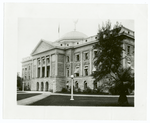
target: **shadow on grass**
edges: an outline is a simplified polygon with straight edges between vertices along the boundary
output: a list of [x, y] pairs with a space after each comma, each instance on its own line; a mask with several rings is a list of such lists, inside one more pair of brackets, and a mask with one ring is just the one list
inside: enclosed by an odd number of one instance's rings
[[39, 93], [34, 93], [30, 94], [17, 94], [17, 101], [20, 100], [34, 96], [39, 95], [41, 94]]

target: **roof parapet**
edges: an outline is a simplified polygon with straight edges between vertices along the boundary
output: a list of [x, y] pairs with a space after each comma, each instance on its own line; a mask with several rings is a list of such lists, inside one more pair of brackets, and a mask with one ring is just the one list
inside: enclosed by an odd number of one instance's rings
[[31, 58], [33, 57], [28, 56], [30, 57], [26, 57], [22, 59], [22, 62], [28, 61], [33, 59]]

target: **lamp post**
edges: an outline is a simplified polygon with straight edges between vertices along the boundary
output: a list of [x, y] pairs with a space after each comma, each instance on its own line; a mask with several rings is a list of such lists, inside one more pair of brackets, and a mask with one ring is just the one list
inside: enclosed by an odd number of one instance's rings
[[71, 87], [71, 99], [69, 100], [74, 100], [73, 97], [73, 81], [74, 75], [71, 75], [72, 82]]
[[22, 87], [23, 85], [22, 90], [23, 92], [24, 90], [24, 86], [25, 82], [23, 80], [22, 85], [23, 83]]

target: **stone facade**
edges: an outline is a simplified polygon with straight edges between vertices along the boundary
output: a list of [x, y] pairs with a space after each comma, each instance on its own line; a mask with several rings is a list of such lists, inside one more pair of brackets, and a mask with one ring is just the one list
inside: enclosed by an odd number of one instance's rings
[[[71, 31], [73, 32], [68, 33], [63, 37], [54, 42], [51, 43], [47, 41], [43, 40], [40, 41], [31, 54], [32, 55], [28, 58], [23, 59], [22, 64], [22, 76], [24, 80], [25, 84], [25, 86], [29, 87], [31, 91], [46, 91], [57, 92], [62, 90], [62, 88], [70, 88], [71, 84], [71, 75], [74, 75], [74, 88], [78, 88], [82, 91], [89, 87], [89, 88], [93, 89], [95, 88], [94, 81], [94, 80], [91, 75], [95, 67], [94, 68], [93, 62], [94, 64], [95, 49], [93, 49], [93, 44], [97, 42], [97, 37], [95, 36], [88, 37], [84, 34], [76, 31]], [[124, 67], [130, 67], [134, 68], [134, 32], [124, 27], [123, 26], [121, 31], [125, 32], [124, 35], [126, 38], [123, 42], [123, 47], [125, 50], [122, 54], [125, 58], [122, 63]], [[96, 86], [99, 87], [103, 82], [101, 81], [99, 82], [98, 82]]]

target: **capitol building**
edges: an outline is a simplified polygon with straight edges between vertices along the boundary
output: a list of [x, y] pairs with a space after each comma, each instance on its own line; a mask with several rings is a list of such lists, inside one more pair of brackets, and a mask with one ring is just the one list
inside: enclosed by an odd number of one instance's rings
[[[79, 89], [82, 91], [87, 89], [88, 88], [95, 89], [99, 87], [103, 82], [103, 80], [99, 82], [95, 83], [93, 77], [91, 76], [92, 72], [96, 70], [94, 64], [94, 57], [97, 52], [96, 49], [93, 49], [93, 43], [94, 45], [97, 41], [97, 35], [96, 35], [89, 37], [85, 34], [81, 32], [75, 30], [70, 32], [69, 32], [57, 40], [53, 42], [50, 42], [43, 39], [40, 40], [31, 53], [29, 57], [25, 58], [23, 58], [22, 63], [22, 77], [26, 87], [30, 88], [31, 91], [45, 91], [58, 92], [62, 90], [64, 88], [69, 89], [71, 85], [71, 75], [74, 75], [74, 85], [75, 89]], [[124, 32], [123, 35], [125, 38], [123, 41], [123, 47], [125, 51], [123, 51], [123, 57], [127, 57], [122, 61], [123, 66], [126, 67], [130, 66], [133, 70], [134, 68], [134, 31], [133, 31], [122, 26], [121, 32]]]

